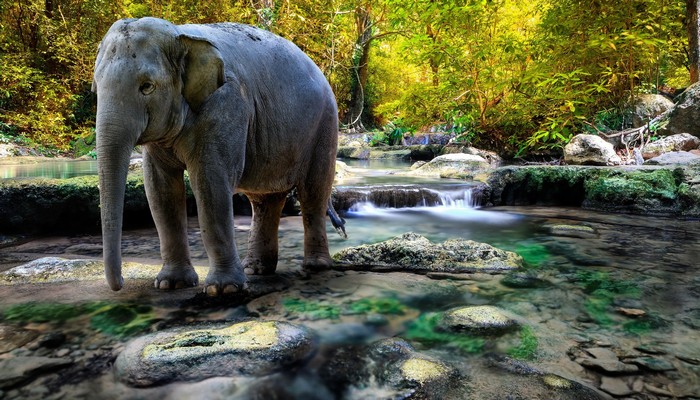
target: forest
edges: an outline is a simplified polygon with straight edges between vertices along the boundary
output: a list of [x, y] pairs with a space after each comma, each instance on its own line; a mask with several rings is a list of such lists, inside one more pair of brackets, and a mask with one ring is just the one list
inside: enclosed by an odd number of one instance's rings
[[640, 93], [662, 93], [670, 96], [691, 84], [686, 1], [672, 0], [215, 0], [0, 0], [0, 143], [14, 142], [43, 149], [44, 153], [79, 155], [89, 152], [94, 141], [95, 97], [90, 91], [95, 54], [101, 38], [116, 19], [155, 16], [177, 23], [243, 22], [269, 30], [294, 42], [315, 61], [331, 84], [338, 102], [342, 131], [367, 132], [373, 143], [393, 144], [404, 135], [432, 130], [452, 133], [456, 140], [513, 157], [560, 150], [576, 133], [616, 130], [626, 127], [626, 112], [631, 101]]

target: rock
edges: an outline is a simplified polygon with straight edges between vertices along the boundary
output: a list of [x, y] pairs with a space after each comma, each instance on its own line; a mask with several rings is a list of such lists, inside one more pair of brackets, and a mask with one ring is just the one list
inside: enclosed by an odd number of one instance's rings
[[664, 153], [656, 157], [650, 159], [645, 162], [645, 165], [684, 165], [691, 164], [700, 165], [700, 156], [689, 152], [683, 151], [676, 151], [672, 152]]
[[601, 379], [600, 389], [612, 395], [617, 396], [624, 396], [632, 394], [633, 392], [627, 384], [626, 381], [620, 378], [617, 378], [602, 376]]
[[574, 165], [617, 165], [621, 164], [621, 159], [615, 152], [613, 145], [596, 135], [580, 134], [575, 136], [564, 148], [564, 159], [567, 164]]
[[338, 211], [344, 210], [348, 210], [358, 203], [369, 202], [380, 207], [390, 207], [394, 208], [409, 207], [414, 207], [424, 205], [434, 205], [441, 204], [440, 194], [433, 190], [411, 185], [400, 185], [396, 186], [386, 185], [381, 186], [351, 187], [336, 188], [333, 198], [334, 206]]
[[667, 360], [661, 358], [649, 357], [637, 357], [626, 361], [637, 365], [648, 370], [658, 372], [671, 371], [676, 370], [675, 366]]
[[515, 272], [507, 274], [501, 281], [501, 285], [502, 284], [508, 287], [515, 288], [535, 288], [547, 286], [550, 283], [546, 281], [535, 276], [530, 273]]
[[556, 225], [550, 225], [546, 227], [550, 234], [554, 236], [559, 236], [579, 238], [585, 239], [589, 238], [593, 238], [598, 236], [597, 232], [592, 228], [588, 226], [582, 225], [577, 225], [560, 224]]
[[437, 327], [439, 330], [451, 332], [466, 332], [479, 335], [496, 334], [504, 333], [518, 327], [518, 322], [505, 314], [503, 310], [497, 307], [486, 305], [480, 306], [471, 306], [458, 308], [444, 312], [440, 318]]
[[664, 118], [660, 127], [657, 132], [660, 135], [666, 136], [674, 134], [687, 133], [700, 137], [700, 127], [697, 122], [700, 121], [700, 105], [697, 100], [700, 99], [700, 83], [695, 83], [687, 88], [677, 97], [675, 106], [667, 114]]
[[617, 311], [621, 314], [630, 317], [641, 317], [645, 315], [646, 315], [646, 311], [642, 310], [643, 309], [631, 308], [621, 307], [617, 307], [616, 310]]
[[482, 172], [490, 168], [489, 162], [479, 155], [458, 153], [454, 154], [446, 154], [437, 157], [425, 164], [411, 171], [411, 174], [437, 176], [443, 177], [472, 179], [475, 174]]
[[585, 367], [603, 371], [604, 372], [612, 374], [620, 374], [636, 372], [640, 369], [635, 365], [627, 364], [620, 361], [616, 354], [608, 348], [599, 347], [597, 348], [588, 348], [584, 350], [594, 358], [583, 358], [575, 360], [580, 364]]
[[8, 325], [0, 324], [0, 354], [8, 352], [23, 346], [37, 338], [40, 334], [33, 330], [29, 330], [14, 326]]
[[367, 346], [347, 346], [336, 349], [329, 355], [325, 364], [321, 367], [320, 375], [336, 393], [353, 393], [347, 398], [376, 398], [378, 393], [383, 393], [382, 398], [427, 399], [462, 398], [455, 393], [463, 388], [456, 370], [450, 365], [418, 352], [406, 341], [396, 338], [388, 338]]
[[642, 155], [645, 160], [656, 157], [664, 153], [676, 151], [688, 151], [700, 148], [700, 138], [687, 133], [681, 133], [662, 138], [645, 146], [642, 151]]
[[350, 174], [351, 176], [350, 170], [346, 163], [342, 162], [343, 161], [336, 160], [335, 173], [335, 181], [341, 181], [348, 177]]
[[0, 389], [6, 388], [31, 380], [44, 373], [71, 365], [73, 361], [67, 358], [58, 358], [27, 356], [21, 357], [14, 357], [0, 360]]
[[80, 276], [103, 275], [103, 267], [99, 262], [92, 260], [72, 260], [56, 257], [44, 257], [31, 262], [15, 267], [7, 271], [0, 273], [0, 284], [5, 283], [53, 282], [78, 281]]
[[59, 331], [55, 332], [50, 332], [42, 336], [39, 340], [39, 346], [50, 349], [54, 349], [62, 345], [66, 340], [66, 335], [62, 332]]
[[173, 381], [193, 381], [219, 376], [258, 376], [267, 375], [304, 361], [315, 351], [315, 336], [305, 328], [285, 322], [271, 321], [248, 321], [227, 326], [193, 330], [163, 332], [138, 338], [127, 345], [126, 349], [119, 355], [115, 363], [116, 375], [121, 381], [133, 386], [142, 387], [157, 385]]
[[515, 253], [502, 250], [486, 244], [468, 240], [453, 239], [437, 244], [431, 243], [426, 237], [410, 232], [389, 240], [374, 244], [347, 248], [340, 251], [333, 256], [337, 269], [357, 269], [377, 271], [401, 271], [422, 273], [433, 272], [465, 273], [476, 272], [488, 272], [493, 273], [513, 270], [521, 267], [523, 261], [521, 257]]
[[656, 117], [673, 108], [675, 104], [671, 100], [664, 96], [659, 94], [642, 94], [636, 96], [633, 105], [631, 119], [633, 128], [641, 127], [647, 124], [651, 120]]
[[442, 155], [451, 154], [462, 153], [471, 155], [475, 155], [479, 156], [488, 161], [491, 167], [499, 167], [502, 163], [502, 158], [496, 153], [491, 151], [479, 149], [474, 147], [468, 146], [462, 146], [450, 145], [444, 147], [441, 153]]

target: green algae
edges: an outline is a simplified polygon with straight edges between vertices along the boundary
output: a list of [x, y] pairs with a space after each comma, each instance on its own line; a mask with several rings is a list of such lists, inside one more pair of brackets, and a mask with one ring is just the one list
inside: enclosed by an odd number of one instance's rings
[[616, 171], [586, 182], [585, 186], [588, 200], [600, 203], [605, 203], [618, 207], [622, 205], [630, 205], [638, 203], [648, 203], [666, 204], [674, 202], [677, 198], [679, 181], [677, 175], [673, 170], [660, 169], [656, 170], [642, 170], [623, 173]]
[[410, 323], [407, 329], [402, 336], [406, 339], [433, 345], [441, 345], [454, 347], [465, 353], [478, 353], [483, 351], [486, 341], [484, 338], [476, 337], [466, 334], [444, 332], [437, 329], [441, 315], [435, 313], [421, 314], [417, 319]]
[[623, 330], [631, 334], [642, 336], [651, 332], [668, 326], [669, 322], [657, 315], [652, 313], [650, 313], [623, 324]]
[[584, 302], [584, 307], [591, 319], [602, 326], [609, 326], [613, 324], [614, 320], [611, 315], [613, 300], [627, 298], [634, 299], [639, 298], [640, 294], [639, 288], [633, 282], [611, 279], [608, 273], [599, 271], [587, 271], [583, 270], [576, 273], [575, 281], [583, 290], [587, 296]]
[[372, 314], [395, 315], [403, 315], [406, 311], [407, 307], [398, 300], [394, 298], [386, 297], [380, 298], [364, 298], [349, 304], [347, 308], [348, 313], [353, 314]]
[[95, 330], [111, 336], [120, 337], [130, 336], [148, 330], [156, 320], [153, 311], [152, 307], [143, 305], [114, 304], [116, 305], [106, 305], [95, 311], [90, 320], [90, 325]]
[[508, 350], [507, 354], [515, 359], [526, 360], [534, 360], [539, 344], [538, 340], [532, 329], [527, 326], [522, 326], [519, 333], [520, 337], [520, 344]]
[[298, 299], [283, 299], [282, 304], [285, 310], [291, 313], [303, 315], [306, 318], [311, 320], [330, 319], [338, 319], [340, 315], [341, 310], [339, 306], [326, 304], [316, 301], [309, 301]]
[[32, 322], [38, 323], [51, 322], [61, 323], [80, 316], [84, 314], [90, 307], [86, 305], [81, 305], [54, 303], [25, 303], [14, 305], [9, 307], [2, 313], [5, 320], [23, 323]]
[[514, 251], [523, 258], [525, 268], [538, 268], [551, 258], [551, 254], [545, 245], [537, 243], [518, 243]]

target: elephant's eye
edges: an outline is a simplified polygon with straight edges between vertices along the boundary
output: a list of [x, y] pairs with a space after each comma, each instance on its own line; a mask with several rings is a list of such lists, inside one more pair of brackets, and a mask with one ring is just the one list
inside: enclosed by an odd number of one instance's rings
[[155, 89], [155, 85], [153, 83], [149, 82], [143, 82], [139, 88], [139, 90], [142, 94], [147, 95], [151, 94]]

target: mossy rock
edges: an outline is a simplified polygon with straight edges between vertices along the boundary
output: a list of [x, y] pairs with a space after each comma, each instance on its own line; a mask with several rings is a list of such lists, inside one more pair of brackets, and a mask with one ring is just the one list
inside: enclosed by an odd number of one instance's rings
[[175, 331], [163, 332], [138, 338], [128, 344], [125, 350], [120, 354], [115, 363], [115, 371], [119, 380], [132, 386], [143, 387], [158, 385], [176, 381], [196, 381], [219, 376], [263, 376], [287, 369], [306, 360], [316, 351], [316, 340], [313, 333], [304, 327], [285, 322], [273, 321], [247, 321], [224, 326], [215, 326]]
[[470, 306], [457, 308], [444, 312], [441, 316], [438, 322], [437, 329], [442, 331], [455, 333], [462, 332], [479, 335], [489, 335], [502, 334], [516, 329], [519, 325], [517, 321], [509, 316], [500, 308], [488, 305], [482, 305], [480, 306]]

